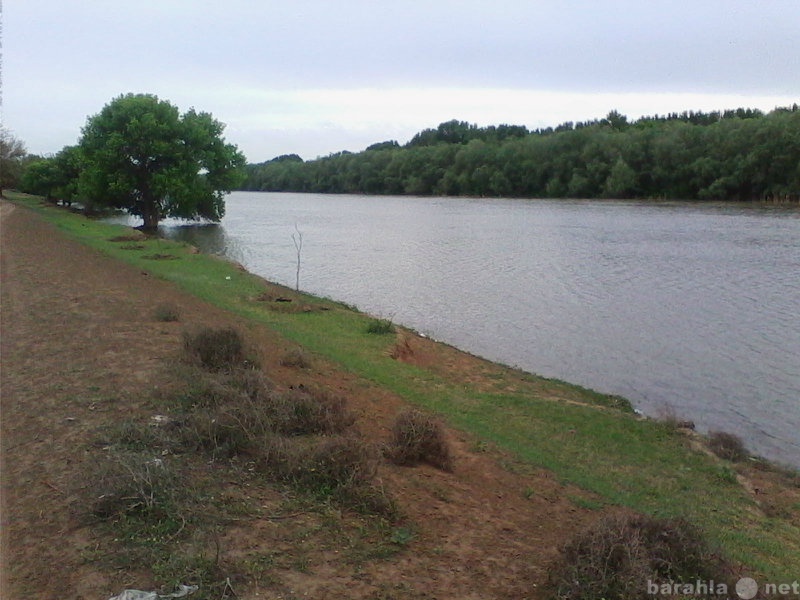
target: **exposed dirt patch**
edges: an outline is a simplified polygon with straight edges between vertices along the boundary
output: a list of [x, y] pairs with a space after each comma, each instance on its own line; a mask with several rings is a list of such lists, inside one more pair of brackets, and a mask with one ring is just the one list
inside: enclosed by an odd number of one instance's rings
[[[2, 598], [107, 598], [127, 587], [146, 588], [154, 583], [146, 567], [119, 571], [104, 569], [94, 554], [106, 546], [101, 534], [76, 516], [73, 479], [95, 450], [92, 445], [97, 429], [125, 419], [149, 420], [153, 414], [152, 398], [174, 383], [168, 367], [181, 350], [183, 330], [198, 326], [239, 327], [257, 349], [265, 373], [278, 386], [315, 385], [347, 399], [363, 435], [376, 442], [388, 442], [395, 416], [408, 407], [399, 398], [314, 356], [312, 368], [298, 369], [280, 363], [295, 346], [265, 328], [255, 326], [179, 291], [172, 285], [73, 242], [31, 212], [2, 203]], [[449, 429], [455, 471], [447, 473], [425, 465], [413, 468], [382, 464], [379, 475], [406, 515], [393, 547], [371, 546], [366, 538], [353, 537], [352, 516], [340, 515], [341, 526], [311, 513], [275, 514], [285, 500], [279, 489], [259, 482], [245, 488], [232, 483], [225, 491], [226, 502], [241, 502], [261, 509], [255, 517], [248, 512], [221, 532], [217, 541], [224, 562], [246, 562], [250, 579], [236, 587], [237, 597], [382, 598], [536, 598], [559, 545], [598, 514], [573, 505], [567, 495], [580, 496], [581, 491], [563, 488], [548, 472], [512, 473], [500, 467], [497, 456], [463, 433]], [[462, 370], [471, 385], [491, 387], [496, 382], [481, 375], [492, 371], [479, 359], [419, 338], [410, 338], [407, 357], [424, 368]], [[180, 322], [163, 322], [152, 317], [157, 306], [178, 306]], [[225, 481], [223, 469], [214, 476]]]
[[175, 255], [169, 254], [157, 253], [153, 253], [155, 254], [146, 255], [141, 258], [152, 260], [176, 260], [180, 258]]

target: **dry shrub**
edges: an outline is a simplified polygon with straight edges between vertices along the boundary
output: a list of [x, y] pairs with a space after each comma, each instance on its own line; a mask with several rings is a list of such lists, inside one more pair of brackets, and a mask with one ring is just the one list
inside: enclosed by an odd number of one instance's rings
[[293, 477], [307, 487], [320, 487], [332, 489], [364, 485], [375, 477], [377, 466], [377, 454], [374, 447], [360, 439], [348, 436], [323, 437], [312, 449], [306, 460], [295, 470]]
[[549, 569], [549, 583], [556, 598], [563, 600], [594, 600], [601, 598], [620, 600], [637, 600], [648, 597], [647, 582], [658, 584], [703, 581], [724, 582], [731, 572], [729, 566], [716, 554], [710, 550], [701, 532], [683, 518], [659, 519], [643, 515], [616, 514], [602, 518], [589, 528], [576, 536], [563, 547], [560, 559]]
[[294, 436], [342, 433], [354, 424], [356, 418], [347, 408], [345, 399], [302, 387], [282, 392], [273, 389], [267, 379], [257, 371], [238, 370], [225, 373], [209, 373], [199, 372], [190, 389], [184, 390], [178, 400], [186, 412], [177, 425], [179, 438], [184, 449], [208, 452], [215, 458], [229, 458], [242, 454], [258, 454], [258, 448], [266, 435]]
[[453, 467], [453, 460], [442, 424], [421, 412], [417, 410], [410, 410], [400, 414], [396, 419], [392, 431], [392, 439], [386, 451], [387, 457], [393, 462], [400, 465], [413, 465], [424, 462], [446, 471], [451, 471]]
[[375, 483], [379, 455], [376, 448], [358, 437], [343, 435], [316, 437], [289, 438], [275, 435], [265, 438], [261, 452], [261, 459], [258, 464], [259, 469], [272, 479], [286, 482], [298, 489], [321, 498], [332, 498], [347, 507], [365, 513], [392, 517], [397, 515], [397, 508], [394, 502], [381, 486]]
[[683, 429], [695, 430], [695, 425], [693, 421], [679, 417], [672, 406], [668, 405], [664, 405], [658, 412], [658, 421], [670, 431], [677, 431]]
[[739, 462], [746, 459], [749, 455], [741, 439], [737, 436], [730, 433], [719, 431], [711, 431], [708, 436], [708, 445], [712, 452], [720, 458], [734, 462]]
[[206, 369], [213, 371], [225, 371], [248, 366], [250, 362], [247, 358], [243, 339], [240, 333], [233, 327], [218, 328], [204, 328], [194, 332], [184, 332], [184, 348], [188, 356]]
[[232, 371], [212, 373], [197, 370], [193, 370], [186, 374], [187, 385], [177, 393], [176, 399], [183, 409], [190, 410], [200, 407], [217, 407], [239, 402], [245, 398], [255, 401], [262, 400], [268, 396], [273, 388], [273, 384], [261, 371], [254, 369], [237, 369]]
[[110, 519], [120, 516], [137, 516], [146, 520], [155, 522], [167, 518], [172, 514], [181, 494], [181, 481], [177, 473], [163, 460], [144, 453], [113, 452], [107, 457], [93, 464], [88, 475], [89, 510], [93, 516], [103, 519]]
[[258, 434], [258, 424], [243, 421], [240, 414], [231, 410], [213, 411], [201, 409], [190, 414], [180, 425], [179, 436], [183, 449], [187, 450], [207, 452], [213, 459], [230, 458], [249, 452], [253, 439]]
[[295, 368], [306, 369], [310, 368], [312, 365], [312, 359], [307, 351], [300, 347], [296, 347], [288, 351], [281, 357], [280, 362], [282, 366]]
[[377, 459], [375, 450], [362, 440], [352, 436], [337, 436], [313, 438], [287, 438], [280, 436], [268, 436], [265, 440], [262, 456], [261, 469], [276, 479], [288, 481], [301, 488], [329, 493], [338, 488], [366, 483], [374, 477], [377, 466]]
[[355, 416], [346, 408], [346, 399], [330, 395], [322, 391], [298, 388], [282, 393], [274, 393], [270, 395], [267, 408], [269, 412], [273, 431], [285, 435], [292, 436], [325, 433], [341, 433], [355, 423]]

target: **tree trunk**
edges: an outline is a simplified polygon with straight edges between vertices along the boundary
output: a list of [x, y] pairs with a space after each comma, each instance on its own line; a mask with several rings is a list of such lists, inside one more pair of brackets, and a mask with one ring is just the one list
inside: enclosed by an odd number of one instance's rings
[[157, 203], [152, 199], [145, 199], [142, 212], [143, 224], [141, 229], [151, 231], [157, 230], [160, 217]]

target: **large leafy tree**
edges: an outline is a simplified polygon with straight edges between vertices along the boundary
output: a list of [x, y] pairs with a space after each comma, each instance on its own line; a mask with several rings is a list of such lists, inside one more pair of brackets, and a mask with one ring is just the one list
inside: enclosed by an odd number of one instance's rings
[[157, 228], [160, 218], [171, 217], [191, 219], [204, 218], [217, 222], [224, 214], [224, 195], [243, 182], [245, 158], [234, 145], [227, 144], [222, 136], [224, 126], [209, 114], [192, 109], [182, 115], [175, 106], [150, 94], [129, 94], [115, 98], [98, 114], [89, 118], [79, 143], [82, 159], [80, 192], [91, 204], [121, 208], [142, 218], [146, 229]]

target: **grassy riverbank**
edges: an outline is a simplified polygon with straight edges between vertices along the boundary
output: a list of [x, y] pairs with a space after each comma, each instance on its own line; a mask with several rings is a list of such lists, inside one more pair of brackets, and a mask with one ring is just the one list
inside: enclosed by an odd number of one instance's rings
[[[230, 262], [198, 254], [184, 244], [134, 235], [129, 228], [103, 224], [46, 204], [36, 197], [12, 195], [14, 201], [36, 211], [69, 236], [180, 288], [244, 319], [265, 326], [311, 353], [409, 402], [441, 414], [451, 426], [470, 434], [475, 451], [498, 449], [506, 468], [519, 472], [548, 468], [560, 482], [572, 484], [585, 491], [574, 498], [576, 505], [598, 511], [613, 504], [658, 516], [684, 516], [701, 526], [732, 560], [743, 563], [756, 579], [779, 582], [793, 581], [800, 576], [800, 482], [792, 473], [782, 473], [759, 461], [727, 462], [703, 451], [700, 438], [669, 423], [637, 418], [626, 401], [555, 380], [545, 379], [465, 355], [452, 348], [418, 338], [413, 332], [402, 330], [384, 335], [366, 333], [373, 318], [336, 302], [303, 294], [264, 281]], [[768, 504], [754, 492], [768, 490]]]

